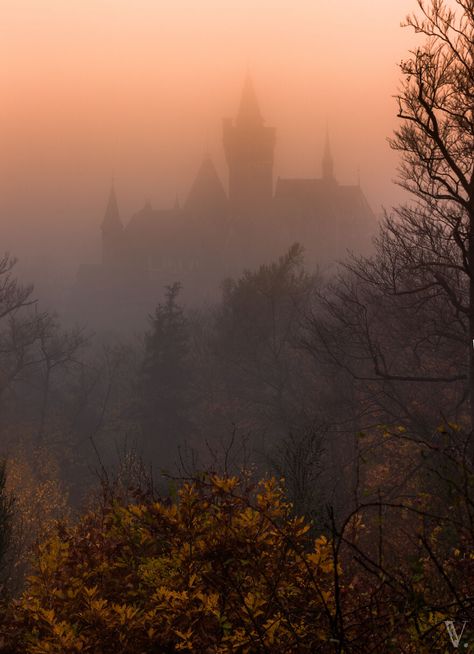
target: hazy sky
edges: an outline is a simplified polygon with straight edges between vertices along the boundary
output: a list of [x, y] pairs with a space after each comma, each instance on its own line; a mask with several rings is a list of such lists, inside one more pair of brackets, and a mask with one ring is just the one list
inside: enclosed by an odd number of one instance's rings
[[396, 104], [393, 98], [399, 79], [397, 64], [416, 40], [412, 32], [399, 26], [406, 13], [416, 8], [413, 0], [0, 0], [0, 209], [2, 248], [18, 252], [26, 264], [36, 265], [38, 258], [53, 251], [73, 269], [78, 261], [97, 257], [100, 225], [112, 172], [124, 218], [141, 207], [147, 197], [155, 207], [171, 205], [177, 192], [182, 199], [206, 150], [212, 155], [226, 180], [221, 144], [221, 117], [235, 115], [245, 70], [250, 67], [266, 123], [277, 127], [276, 176], [318, 176], [326, 119], [329, 123], [338, 179], [342, 183], [355, 183], [359, 167], [362, 185], [375, 211], [397, 200], [400, 192], [390, 183], [395, 173], [396, 156], [390, 152], [386, 140], [396, 123]]

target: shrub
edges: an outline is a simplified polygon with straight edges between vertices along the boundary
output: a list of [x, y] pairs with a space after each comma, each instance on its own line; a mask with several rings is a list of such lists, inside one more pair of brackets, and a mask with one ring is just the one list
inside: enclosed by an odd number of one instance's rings
[[14, 604], [3, 636], [11, 651], [32, 654], [69, 654], [80, 652], [133, 654], [157, 652], [206, 652], [219, 654], [229, 652], [326, 652], [335, 618], [332, 585], [334, 574], [331, 543], [323, 537], [310, 541], [309, 526], [302, 518], [294, 518], [276, 479], [267, 479], [252, 487], [243, 479], [207, 475], [201, 479], [183, 483], [175, 503], [149, 500], [127, 506], [118, 503], [88, 514], [74, 527], [59, 526], [56, 534], [39, 548], [34, 572], [22, 597]]

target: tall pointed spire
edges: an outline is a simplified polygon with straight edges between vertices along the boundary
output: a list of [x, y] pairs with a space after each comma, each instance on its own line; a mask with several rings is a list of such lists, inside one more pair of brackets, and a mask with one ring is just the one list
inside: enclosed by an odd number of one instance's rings
[[247, 72], [242, 91], [240, 103], [236, 121], [237, 126], [259, 126], [263, 125], [263, 121], [253, 83], [250, 74]]
[[115, 184], [113, 178], [104, 217], [102, 224], [102, 229], [107, 229], [120, 227], [121, 229], [122, 225], [119, 212], [117, 199], [115, 189]]
[[322, 161], [322, 176], [324, 180], [329, 181], [335, 179], [334, 174], [334, 163], [332, 154], [331, 149], [329, 135], [329, 130], [326, 126], [326, 131], [325, 142]]
[[121, 260], [123, 249], [123, 226], [120, 217], [114, 182], [112, 179], [111, 187], [104, 217], [101, 227], [102, 233], [102, 261], [105, 266], [116, 266]]

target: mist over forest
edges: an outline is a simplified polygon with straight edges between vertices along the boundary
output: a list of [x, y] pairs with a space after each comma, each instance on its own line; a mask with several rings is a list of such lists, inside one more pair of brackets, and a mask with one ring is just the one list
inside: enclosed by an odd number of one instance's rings
[[49, 0], [40, 12], [32, 0], [7, 1], [3, 13], [9, 36], [0, 47], [10, 64], [0, 86], [10, 93], [0, 113], [5, 146], [1, 159], [0, 354], [0, 651], [7, 654], [152, 653], [333, 653], [474, 651], [474, 0], [409, 0], [376, 7], [367, 0], [354, 3], [230, 3], [225, 10], [213, 0], [155, 6], [147, 1], [80, 3], [58, 8]]

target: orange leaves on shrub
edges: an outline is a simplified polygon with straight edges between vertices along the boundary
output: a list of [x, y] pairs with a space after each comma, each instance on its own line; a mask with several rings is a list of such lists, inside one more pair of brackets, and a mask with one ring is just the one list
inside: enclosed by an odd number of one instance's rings
[[65, 528], [40, 547], [34, 573], [24, 594], [14, 607], [11, 618], [21, 636], [21, 651], [30, 654], [63, 654], [89, 652], [134, 654], [150, 652], [259, 652], [324, 651], [333, 612], [331, 548], [325, 537], [311, 543], [308, 535], [309, 527], [302, 518], [293, 518], [280, 483], [273, 479], [263, 480], [253, 489], [237, 478], [211, 475], [201, 480], [184, 483], [179, 492], [177, 503], [153, 502], [129, 506], [116, 505], [104, 511], [88, 514], [75, 527]]

